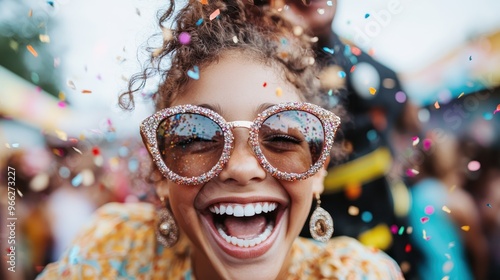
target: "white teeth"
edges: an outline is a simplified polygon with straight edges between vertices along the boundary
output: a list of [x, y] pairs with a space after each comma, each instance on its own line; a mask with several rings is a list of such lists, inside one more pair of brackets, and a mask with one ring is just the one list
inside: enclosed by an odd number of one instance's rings
[[242, 239], [232, 236], [228, 236], [223, 230], [221, 225], [217, 225], [217, 230], [220, 235], [226, 242], [236, 246], [244, 248], [249, 247], [253, 247], [260, 244], [261, 243], [267, 239], [271, 234], [274, 227], [272, 223], [271, 223], [266, 226], [266, 227], [263, 233], [252, 239]]
[[266, 213], [276, 210], [278, 204], [274, 202], [263, 202], [265, 203], [259, 202], [261, 203], [238, 204], [232, 203], [234, 204], [229, 204], [225, 203], [223, 204], [213, 205], [208, 208], [210, 212], [221, 215], [232, 215], [236, 217], [249, 217], [253, 216], [257, 214]]

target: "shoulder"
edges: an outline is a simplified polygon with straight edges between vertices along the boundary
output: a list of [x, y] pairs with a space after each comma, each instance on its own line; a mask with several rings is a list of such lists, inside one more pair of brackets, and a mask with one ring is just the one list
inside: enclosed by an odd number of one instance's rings
[[131, 272], [145, 272], [151, 269], [151, 263], [156, 255], [156, 243], [154, 229], [155, 218], [153, 205], [146, 203], [111, 203], [103, 206], [96, 211], [90, 223], [80, 232], [59, 261], [48, 266], [40, 276], [41, 279], [63, 278], [79, 275], [86, 279], [85, 275], [90, 279], [97, 277], [110, 279], [127, 275]]
[[293, 261], [291, 275], [310, 275], [310, 279], [343, 279], [347, 278], [352, 279], [403, 279], [402, 273], [394, 260], [378, 249], [367, 247], [362, 244], [358, 241], [349, 237], [337, 237], [324, 244], [310, 239], [298, 238], [294, 244], [292, 251]]

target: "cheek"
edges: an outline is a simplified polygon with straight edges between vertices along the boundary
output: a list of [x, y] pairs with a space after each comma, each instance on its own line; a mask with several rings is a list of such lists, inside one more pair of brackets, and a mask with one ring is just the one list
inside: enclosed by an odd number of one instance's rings
[[183, 228], [193, 222], [192, 220], [196, 218], [196, 212], [194, 206], [194, 200], [196, 196], [198, 188], [194, 186], [184, 186], [172, 184], [169, 188], [169, 198], [170, 206], [177, 222]]

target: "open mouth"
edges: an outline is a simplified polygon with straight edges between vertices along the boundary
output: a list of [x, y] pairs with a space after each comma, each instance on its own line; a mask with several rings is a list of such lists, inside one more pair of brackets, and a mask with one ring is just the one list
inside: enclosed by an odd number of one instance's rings
[[234, 204], [220, 203], [209, 206], [209, 211], [214, 214], [213, 219], [217, 231], [226, 242], [243, 248], [253, 247], [267, 240], [274, 228], [276, 218], [278, 203], [274, 202], [266, 202], [262, 203]]

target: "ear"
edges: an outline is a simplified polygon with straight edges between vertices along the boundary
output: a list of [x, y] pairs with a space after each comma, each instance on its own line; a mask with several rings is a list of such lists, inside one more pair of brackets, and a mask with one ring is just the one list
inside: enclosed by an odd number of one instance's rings
[[158, 196], [160, 199], [163, 198], [168, 199], [169, 197], [169, 184], [167, 184], [167, 182], [166, 178], [155, 183], [156, 192]]
[[313, 194], [322, 194], [324, 190], [324, 180], [327, 174], [327, 169], [330, 161], [330, 157], [328, 157], [325, 162], [322, 169], [317, 172], [312, 178], [312, 186]]

